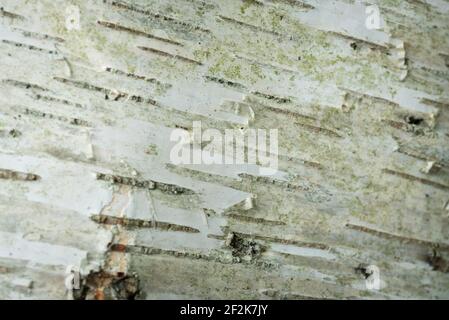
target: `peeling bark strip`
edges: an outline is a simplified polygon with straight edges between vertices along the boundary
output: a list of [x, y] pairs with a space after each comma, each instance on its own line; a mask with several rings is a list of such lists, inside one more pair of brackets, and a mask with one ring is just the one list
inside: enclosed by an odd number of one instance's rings
[[150, 189], [157, 189], [163, 192], [171, 194], [182, 194], [191, 195], [195, 193], [194, 191], [186, 188], [175, 185], [158, 182], [150, 180], [140, 180], [135, 178], [122, 176], [99, 173], [97, 173], [96, 176], [98, 180], [110, 182], [116, 184], [122, 184], [136, 187], [141, 188]]
[[168, 231], [175, 231], [191, 233], [199, 233], [199, 230], [191, 227], [159, 221], [135, 219], [130, 218], [116, 217], [104, 215], [92, 215], [91, 218], [94, 221], [100, 224], [113, 225], [121, 225], [128, 228], [153, 228]]
[[18, 171], [11, 170], [5, 169], [0, 169], [0, 179], [16, 180], [23, 181], [35, 181], [40, 179], [40, 176], [30, 173], [26, 173]]
[[409, 180], [418, 182], [443, 190], [449, 190], [449, 186], [433, 181], [418, 177], [409, 174], [396, 171], [388, 169], [383, 169], [383, 172]]
[[350, 223], [346, 224], [347, 228], [361, 232], [367, 233], [381, 238], [401, 241], [399, 242], [409, 243], [426, 246], [432, 248], [439, 248], [440, 250], [449, 252], [449, 244], [441, 243], [434, 242], [430, 241], [407, 237], [390, 233], [388, 232], [378, 230], [369, 228], [364, 226], [356, 225]]
[[123, 26], [119, 24], [100, 20], [101, 21], [97, 21], [98, 24], [105, 27], [116, 30], [121, 31], [128, 32], [128, 33], [152, 39], [171, 44], [179, 46], [183, 46], [183, 44], [179, 42], [164, 38], [159, 37], [143, 31], [138, 30]]

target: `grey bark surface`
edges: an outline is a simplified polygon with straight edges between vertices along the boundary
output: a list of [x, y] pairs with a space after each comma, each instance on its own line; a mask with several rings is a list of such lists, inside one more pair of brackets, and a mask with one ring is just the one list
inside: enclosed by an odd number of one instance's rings
[[[162, 298], [241, 299], [342, 299], [449, 298], [449, 2], [445, 0], [318, 1], [274, 0], [134, 0], [0, 1], [0, 299], [84, 298], [89, 299], [157, 299]], [[202, 128], [239, 129], [244, 137], [248, 129], [279, 129], [279, 170], [273, 177], [260, 176], [254, 166], [173, 165], [170, 161], [170, 133], [177, 127], [192, 132], [192, 121], [201, 121]], [[368, 29], [366, 7], [377, 2], [383, 23], [380, 29]], [[70, 270], [80, 271], [80, 291], [66, 288]], [[373, 290], [367, 286], [374, 268], [379, 272], [380, 287]]]

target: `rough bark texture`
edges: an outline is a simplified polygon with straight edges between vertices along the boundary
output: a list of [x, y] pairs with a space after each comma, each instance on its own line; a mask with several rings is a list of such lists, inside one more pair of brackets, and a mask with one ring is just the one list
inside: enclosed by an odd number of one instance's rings
[[[376, 1], [262, 0], [123, 0], [86, 0], [56, 1], [0, 0], [0, 270], [0, 298], [66, 298], [67, 266], [81, 271], [81, 288], [70, 294], [75, 298], [113, 299], [152, 298], [449, 298], [449, 201], [449, 3], [445, 0], [379, 0], [383, 29], [367, 30], [365, 6]], [[253, 166], [170, 165], [170, 133], [175, 127], [191, 130], [193, 120], [200, 120], [204, 128], [241, 128], [279, 129], [279, 173], [270, 177], [260, 177]], [[380, 289], [371, 291], [365, 283], [372, 275], [372, 265], [380, 271]], [[71, 28], [77, 23], [72, 5], [80, 10], [80, 28]]]

